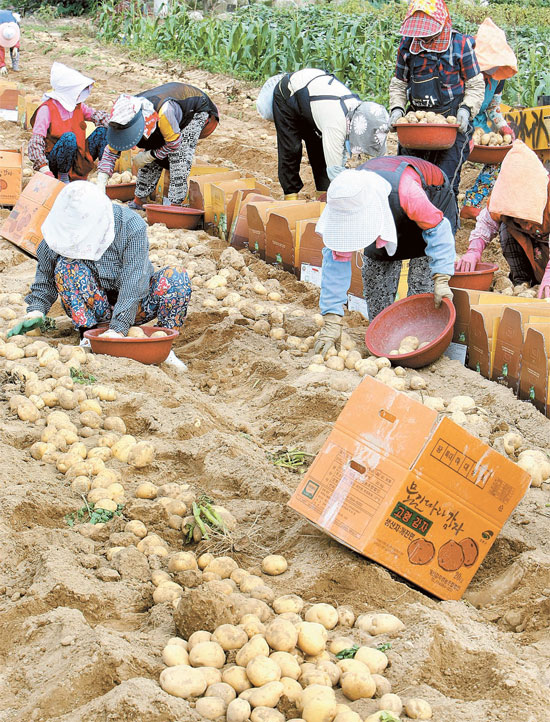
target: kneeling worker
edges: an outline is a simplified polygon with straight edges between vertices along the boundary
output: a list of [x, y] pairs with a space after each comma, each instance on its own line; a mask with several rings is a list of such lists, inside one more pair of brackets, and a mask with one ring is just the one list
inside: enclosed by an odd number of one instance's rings
[[395, 300], [403, 259], [410, 259], [408, 278], [408, 295], [434, 292], [436, 309], [444, 297], [452, 299], [449, 281], [454, 271], [455, 248], [454, 233], [456, 228], [457, 210], [452, 187], [443, 172], [433, 164], [415, 157], [399, 156], [386, 156], [371, 160], [354, 170], [347, 170], [339, 174], [329, 187], [326, 206], [315, 228], [324, 242], [320, 302], [320, 309], [325, 322], [315, 345], [315, 353], [325, 354], [340, 339], [344, 309], [351, 280], [351, 265], [354, 252], [363, 250], [362, 274], [365, 298], [371, 320]]

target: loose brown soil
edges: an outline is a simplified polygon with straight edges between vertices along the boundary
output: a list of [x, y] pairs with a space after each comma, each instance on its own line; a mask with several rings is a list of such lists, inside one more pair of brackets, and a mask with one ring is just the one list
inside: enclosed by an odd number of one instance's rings
[[[550, 700], [550, 544], [548, 534], [548, 489], [531, 489], [506, 524], [462, 602], [440, 602], [337, 543], [288, 510], [286, 504], [300, 477], [271, 463], [267, 453], [285, 445], [316, 453], [360, 377], [353, 371], [309, 373], [308, 358], [253, 330], [250, 319], [202, 307], [205, 292], [196, 281], [188, 319], [175, 350], [190, 366], [186, 375], [164, 367], [145, 367], [133, 361], [98, 356], [92, 365], [97, 379], [118, 389], [118, 398], [108, 409], [124, 418], [129, 433], [154, 442], [157, 452], [153, 467], [142, 471], [121, 465], [127, 497], [126, 518], [140, 518], [174, 550], [182, 549], [181, 533], [169, 528], [159, 506], [132, 498], [138, 483], [180, 481], [207, 492], [236, 515], [239, 533], [235, 555], [241, 565], [255, 570], [265, 553], [283, 553], [290, 562], [286, 574], [268, 580], [278, 594], [296, 593], [308, 600], [351, 605], [357, 614], [377, 609], [398, 615], [407, 627], [391, 644], [389, 678], [398, 695], [425, 697], [434, 707], [434, 719], [443, 722], [546, 722]], [[40, 436], [42, 426], [22, 422], [9, 410], [8, 399], [18, 388], [2, 374], [0, 453], [2, 457], [0, 495], [0, 721], [166, 722], [199, 719], [187, 703], [163, 692], [158, 685], [163, 645], [176, 631], [171, 605], [152, 603], [151, 566], [165, 564], [159, 557], [153, 562], [131, 552], [115, 565], [105, 558], [108, 547], [129, 545], [120, 520], [85, 535], [67, 525], [64, 517], [84, 503], [54, 466], [31, 459], [28, 448]], [[118, 92], [139, 90], [181, 77], [207, 90], [221, 109], [222, 122], [214, 134], [199, 145], [203, 160], [230, 162], [270, 183], [277, 194], [274, 126], [259, 120], [252, 101], [254, 90], [236, 80], [157, 61], [131, 59], [123, 48], [103, 48], [90, 38], [85, 24], [65, 24], [64, 28], [25, 29], [21, 72], [16, 78], [32, 92], [47, 89], [50, 64], [56, 58], [92, 75], [97, 82], [89, 104], [106, 109]], [[511, 392], [444, 358], [421, 372], [430, 393], [448, 400], [455, 394], [469, 394], [486, 413], [486, 420], [472, 431], [491, 444], [507, 430], [518, 430], [529, 447], [550, 448], [550, 423], [530, 405], [516, 400]], [[248, 272], [231, 285], [258, 301], [248, 287], [256, 279], [283, 295], [282, 304], [308, 315], [316, 311], [317, 290], [243, 253]], [[26, 293], [36, 264], [2, 241], [0, 255], [0, 293]], [[214, 273], [225, 244], [199, 231], [176, 257], [201, 275]], [[60, 328], [49, 336], [52, 343], [78, 343], [59, 306], [53, 307]], [[13, 124], [0, 122], [1, 145], [8, 148], [29, 137]], [[349, 318], [352, 336], [360, 345], [365, 323], [357, 315]], [[373, 703], [351, 703], [363, 716], [374, 710]], [[304, 165], [307, 192], [312, 190], [310, 170]], [[159, 265], [170, 251], [155, 251]], [[465, 223], [460, 238], [463, 244], [470, 226]], [[279, 304], [261, 301], [269, 311]], [[7, 360], [0, 359], [0, 375]]]

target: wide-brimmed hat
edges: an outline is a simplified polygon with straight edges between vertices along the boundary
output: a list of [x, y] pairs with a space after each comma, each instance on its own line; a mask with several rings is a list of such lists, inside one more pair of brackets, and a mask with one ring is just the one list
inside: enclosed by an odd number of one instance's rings
[[136, 145], [142, 137], [145, 126], [145, 120], [141, 108], [127, 124], [121, 125], [110, 122], [107, 129], [107, 142], [111, 148], [117, 151], [123, 151], [128, 150], [136, 146]]
[[338, 252], [349, 252], [358, 251], [370, 246], [380, 238], [389, 256], [394, 256], [397, 246], [397, 234], [395, 224], [388, 200], [391, 189], [390, 183], [372, 171], [349, 169], [338, 174], [329, 187], [327, 195], [327, 203], [316, 226], [316, 231], [322, 236], [324, 245], [331, 250]]
[[276, 86], [284, 76], [284, 74], [278, 74], [268, 79], [264, 84], [261, 89], [256, 102], [257, 109], [260, 116], [266, 120], [273, 121], [273, 99], [274, 91]]
[[389, 112], [381, 105], [371, 101], [363, 101], [347, 114], [349, 149], [352, 155], [364, 153], [374, 157], [378, 157], [386, 154], [386, 141], [389, 130]]
[[0, 46], [7, 48], [11, 48], [16, 46], [20, 39], [20, 30], [19, 25], [15, 22], [8, 22], [0, 24]]

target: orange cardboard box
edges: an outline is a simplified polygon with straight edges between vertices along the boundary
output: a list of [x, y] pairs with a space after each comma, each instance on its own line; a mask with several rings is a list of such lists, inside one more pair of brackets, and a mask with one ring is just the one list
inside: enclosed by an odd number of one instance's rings
[[549, 361], [550, 353], [550, 323], [526, 323], [525, 338], [522, 350], [518, 398], [531, 401], [539, 411], [547, 416], [550, 416], [550, 389], [549, 385], [550, 365]]
[[468, 339], [468, 358], [467, 363], [468, 367], [476, 371], [486, 378], [491, 378], [498, 330], [503, 308], [497, 305], [472, 305], [471, 310], [471, 316]]
[[365, 377], [350, 397], [314, 462], [299, 483], [288, 505], [334, 538], [352, 549], [397, 573], [441, 599], [460, 599], [506, 521], [529, 487], [530, 476], [514, 463], [496, 452], [447, 418], [440, 418], [436, 412], [369, 377]]
[[18, 114], [18, 123], [23, 129], [30, 130], [30, 120], [37, 109], [41, 104], [41, 97], [36, 96], [20, 94], [18, 98], [17, 110]]
[[508, 306], [503, 309], [502, 315], [497, 334], [494, 361], [491, 378], [513, 389], [516, 394], [518, 393], [522, 348], [525, 339], [526, 325], [535, 318], [540, 321], [540, 318], [546, 318], [550, 323], [550, 305], [545, 302], [530, 304], [522, 304], [518, 306]]
[[41, 226], [49, 213], [58, 194], [64, 187], [63, 183], [42, 173], [37, 172], [32, 177], [20, 196], [10, 214], [0, 228], [0, 234], [32, 257], [36, 257], [36, 249], [42, 239]]
[[205, 210], [205, 230], [226, 241], [231, 228], [237, 197], [237, 191], [247, 190], [270, 197], [270, 190], [266, 185], [259, 183], [254, 177], [249, 177], [212, 183], [210, 190], [211, 196], [211, 206], [212, 220]]
[[275, 200], [270, 196], [259, 194], [249, 190], [239, 190], [236, 194], [236, 198], [231, 229], [229, 234], [228, 241], [232, 246], [238, 249], [249, 247], [249, 228], [247, 220], [247, 212], [249, 204], [255, 202], [265, 202], [270, 203]]
[[468, 333], [471, 315], [471, 305], [497, 305], [504, 306], [515, 305], [525, 303], [532, 303], [536, 299], [524, 298], [519, 298], [491, 292], [478, 291], [467, 289], [453, 289], [453, 302], [456, 312], [456, 321], [454, 326], [453, 341], [454, 343], [468, 344]]
[[247, 217], [249, 244], [249, 250], [253, 253], [257, 255], [265, 261], [266, 223], [268, 218], [272, 210], [292, 205], [304, 205], [307, 201], [303, 200], [291, 201], [277, 200], [270, 202], [261, 201], [257, 202], [250, 202], [247, 206]]
[[17, 83], [1, 79], [0, 80], [0, 118], [11, 121], [17, 122], [19, 97], [24, 94], [18, 89]]
[[20, 195], [22, 190], [24, 147], [23, 143], [19, 149], [0, 149], [0, 205], [4, 205], [13, 206], [16, 202]]
[[266, 224], [265, 259], [267, 263], [282, 266], [286, 271], [294, 273], [297, 264], [295, 259], [296, 227], [297, 221], [304, 219], [318, 218], [326, 204], [316, 201], [312, 201], [300, 206], [283, 206], [270, 212]]
[[324, 246], [322, 238], [315, 230], [318, 219], [305, 219], [297, 222], [296, 227], [295, 261], [297, 270], [298, 277], [301, 278], [302, 264], [318, 267], [322, 267], [322, 251]]
[[227, 172], [223, 172], [210, 174], [203, 174], [189, 178], [189, 190], [188, 195], [190, 207], [205, 211], [205, 223], [207, 218], [210, 225], [213, 217], [211, 203], [211, 187], [214, 182], [241, 178], [241, 173], [238, 171], [231, 171]]

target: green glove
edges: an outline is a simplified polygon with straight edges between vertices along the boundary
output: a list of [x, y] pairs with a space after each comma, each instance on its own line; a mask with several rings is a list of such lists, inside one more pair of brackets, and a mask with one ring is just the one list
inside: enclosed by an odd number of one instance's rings
[[21, 321], [16, 324], [13, 328], [9, 330], [7, 334], [7, 338], [11, 338], [12, 336], [24, 334], [33, 329], [37, 327], [42, 327], [44, 324], [45, 318], [43, 314], [40, 314], [40, 316], [26, 317]]

